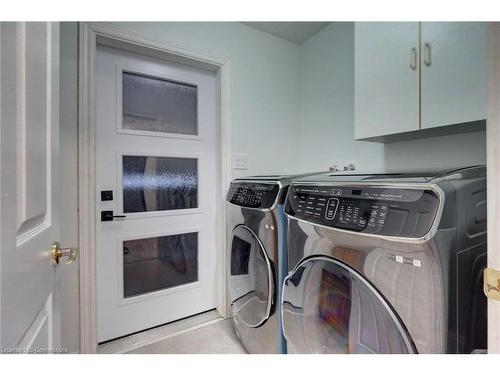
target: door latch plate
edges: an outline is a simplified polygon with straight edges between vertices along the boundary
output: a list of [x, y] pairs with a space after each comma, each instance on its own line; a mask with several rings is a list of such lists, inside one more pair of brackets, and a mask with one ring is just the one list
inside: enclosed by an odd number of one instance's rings
[[484, 271], [484, 292], [487, 298], [495, 300], [500, 302], [500, 271], [496, 270], [492, 268], [486, 268]]

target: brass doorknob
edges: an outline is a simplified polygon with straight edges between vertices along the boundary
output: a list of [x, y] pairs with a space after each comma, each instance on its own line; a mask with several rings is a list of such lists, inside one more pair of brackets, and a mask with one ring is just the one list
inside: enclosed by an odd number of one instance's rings
[[60, 244], [57, 241], [52, 244], [51, 249], [51, 258], [54, 264], [54, 265], [58, 265], [61, 259], [65, 257], [65, 263], [67, 264], [71, 264], [77, 259], [78, 253], [77, 249], [73, 248], [60, 248]]

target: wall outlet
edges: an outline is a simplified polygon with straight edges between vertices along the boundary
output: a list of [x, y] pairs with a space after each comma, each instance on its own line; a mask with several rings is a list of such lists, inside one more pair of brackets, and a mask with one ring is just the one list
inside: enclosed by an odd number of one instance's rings
[[238, 170], [247, 170], [248, 168], [248, 154], [244, 154], [237, 153], [233, 154], [233, 169]]

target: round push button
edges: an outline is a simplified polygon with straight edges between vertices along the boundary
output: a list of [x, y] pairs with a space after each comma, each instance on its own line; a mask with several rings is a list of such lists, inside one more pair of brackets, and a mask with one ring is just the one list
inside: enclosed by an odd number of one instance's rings
[[340, 189], [331, 189], [330, 191], [330, 195], [337, 196], [343, 195], [342, 194], [342, 190]]

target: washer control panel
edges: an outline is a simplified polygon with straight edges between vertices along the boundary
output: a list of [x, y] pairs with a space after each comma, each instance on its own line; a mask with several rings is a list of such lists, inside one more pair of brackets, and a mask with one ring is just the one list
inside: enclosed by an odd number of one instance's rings
[[434, 191], [423, 189], [402, 189], [390, 187], [322, 186], [298, 185], [292, 185], [289, 190], [285, 208], [285, 212], [295, 218], [326, 226], [360, 232], [391, 236], [418, 238], [423, 237], [430, 229], [435, 219], [440, 200]]
[[233, 204], [249, 208], [267, 209], [272, 207], [278, 198], [279, 186], [277, 183], [264, 183], [241, 181], [233, 181], [230, 186], [227, 196], [227, 201]]

